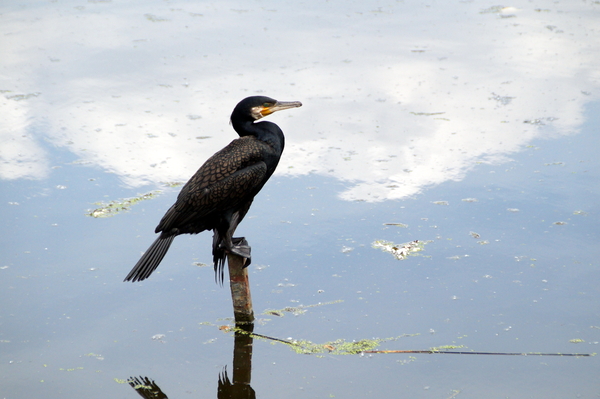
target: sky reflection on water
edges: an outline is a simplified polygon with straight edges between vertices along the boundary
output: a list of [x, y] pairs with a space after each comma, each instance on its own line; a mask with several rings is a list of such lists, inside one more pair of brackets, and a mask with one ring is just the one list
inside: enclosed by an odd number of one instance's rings
[[552, 7], [525, 3], [503, 8], [472, 3], [424, 5], [417, 3], [330, 2], [310, 9], [299, 3], [276, 6], [258, 1], [252, 3], [158, 2], [137, 6], [112, 2], [52, 3], [35, 7], [14, 6], [3, 15], [6, 54], [2, 72], [9, 79], [2, 82], [5, 138], [0, 175], [7, 179], [47, 177], [51, 166], [43, 141], [69, 149], [85, 163], [97, 165], [135, 187], [150, 183], [186, 180], [199, 163], [234, 137], [226, 123], [232, 107], [243, 96], [261, 92], [283, 100], [304, 100], [303, 112], [275, 117], [288, 134], [288, 147], [278, 173], [296, 176], [312, 172], [349, 182], [340, 197], [373, 201], [406, 197], [418, 193], [425, 187], [461, 178], [478, 163], [499, 163], [540, 135], [539, 125], [551, 125], [553, 136], [577, 133], [585, 105], [597, 98], [599, 51], [595, 27], [596, 5], [552, 3]]

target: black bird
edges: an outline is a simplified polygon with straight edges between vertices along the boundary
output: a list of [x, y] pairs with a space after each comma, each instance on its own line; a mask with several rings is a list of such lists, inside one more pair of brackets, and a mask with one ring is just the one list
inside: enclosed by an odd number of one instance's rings
[[231, 124], [240, 137], [208, 159], [184, 186], [179, 194], [175, 203], [165, 214], [154, 231], [161, 234], [143, 255], [124, 280], [135, 282], [148, 278], [161, 262], [175, 237], [181, 234], [197, 234], [206, 230], [214, 230], [212, 249], [215, 274], [222, 284], [224, 263], [228, 252], [234, 253], [247, 259], [245, 266], [250, 265], [250, 248], [244, 238], [232, 238], [235, 230], [248, 211], [256, 195], [274, 172], [284, 149], [284, 136], [282, 131], [276, 124], [266, 121], [254, 122], [276, 111], [302, 106], [301, 102], [280, 102], [266, 96], [251, 96], [239, 102], [231, 114]]

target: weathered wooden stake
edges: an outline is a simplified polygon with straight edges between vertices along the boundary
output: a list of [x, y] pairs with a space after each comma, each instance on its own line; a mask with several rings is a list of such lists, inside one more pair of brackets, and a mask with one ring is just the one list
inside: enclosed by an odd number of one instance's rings
[[234, 316], [236, 324], [241, 323], [250, 323], [254, 321], [254, 317], [247, 268], [243, 267], [247, 259], [231, 253], [227, 255], [230, 280], [230, 286], [232, 297]]

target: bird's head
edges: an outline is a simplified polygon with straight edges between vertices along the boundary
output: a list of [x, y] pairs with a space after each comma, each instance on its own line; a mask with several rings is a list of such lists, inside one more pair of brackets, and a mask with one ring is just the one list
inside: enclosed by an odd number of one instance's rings
[[290, 102], [281, 102], [265, 96], [252, 96], [246, 98], [238, 103], [234, 109], [230, 119], [233, 121], [238, 118], [249, 119], [255, 121], [273, 113], [278, 111], [302, 106], [301, 102], [296, 101]]

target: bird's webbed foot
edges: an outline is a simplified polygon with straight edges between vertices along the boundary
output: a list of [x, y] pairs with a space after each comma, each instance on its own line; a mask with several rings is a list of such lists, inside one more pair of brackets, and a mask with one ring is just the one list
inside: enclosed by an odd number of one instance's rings
[[251, 248], [248, 243], [244, 236], [231, 239], [232, 245], [230, 252], [246, 259], [244, 266], [245, 268], [251, 264]]

